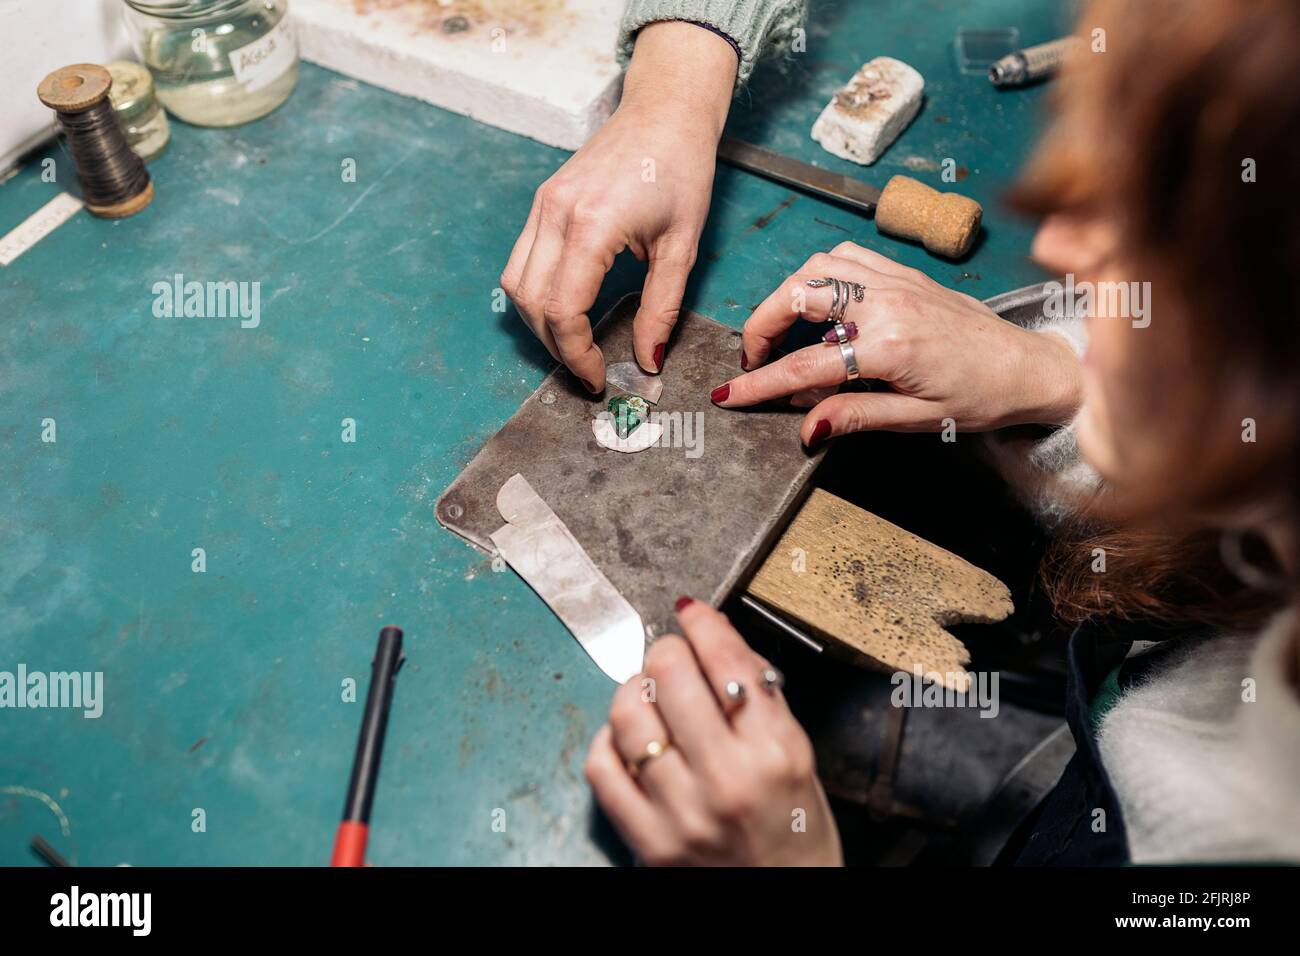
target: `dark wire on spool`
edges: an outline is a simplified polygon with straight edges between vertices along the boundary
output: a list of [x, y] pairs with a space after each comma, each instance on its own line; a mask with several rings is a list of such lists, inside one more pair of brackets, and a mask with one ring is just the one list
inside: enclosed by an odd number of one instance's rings
[[64, 132], [87, 208], [96, 215], [108, 218], [120, 218], [132, 215], [147, 206], [153, 197], [153, 186], [143, 160], [130, 148], [108, 95], [112, 80], [107, 70], [95, 64], [74, 64], [52, 72], [38, 86], [38, 95], [45, 105], [56, 111], [59, 123]]
[[107, 98], [89, 109], [78, 113], [59, 114], [61, 125], [67, 134], [69, 150], [88, 205], [109, 206], [140, 194], [149, 184], [150, 178], [143, 162], [131, 149], [123, 133], [111, 102]]

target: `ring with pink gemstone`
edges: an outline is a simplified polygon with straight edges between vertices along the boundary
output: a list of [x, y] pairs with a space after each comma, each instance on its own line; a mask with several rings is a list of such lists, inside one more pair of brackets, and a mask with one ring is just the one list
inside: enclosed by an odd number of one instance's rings
[[836, 322], [833, 327], [824, 334], [823, 341], [828, 344], [836, 345], [847, 342], [855, 338], [859, 332], [855, 322], [848, 321], [846, 322]]

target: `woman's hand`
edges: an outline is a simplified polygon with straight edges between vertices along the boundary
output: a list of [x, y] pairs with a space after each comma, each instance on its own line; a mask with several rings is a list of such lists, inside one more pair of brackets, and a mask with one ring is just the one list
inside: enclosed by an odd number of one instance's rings
[[[741, 407], [792, 395], [797, 404], [816, 404], [801, 425], [801, 438], [808, 445], [834, 435], [864, 430], [939, 431], [950, 418], [960, 430], [978, 431], [1025, 423], [1062, 424], [1073, 418], [1081, 402], [1080, 360], [1066, 338], [1060, 335], [1026, 330], [1003, 320], [976, 299], [944, 287], [918, 272], [847, 241], [826, 254], [815, 254], [756, 309], [744, 326], [742, 366], [754, 370], [714, 389], [713, 401], [726, 408]], [[862, 301], [851, 296], [844, 320], [856, 323], [858, 333], [851, 343], [861, 377], [885, 380], [892, 391], [829, 394], [846, 381], [846, 363], [838, 345], [822, 344], [807, 347], [760, 368], [797, 318], [825, 322], [835, 295], [830, 287], [808, 287], [808, 280], [836, 277], [861, 286]]]
[[[778, 687], [765, 689], [760, 678], [771, 666], [749, 648], [724, 615], [701, 602], [680, 599], [678, 617], [686, 638], [670, 634], [653, 642], [646, 656], [645, 673], [628, 681], [615, 692], [608, 723], [595, 735], [584, 770], [600, 805], [638, 856], [650, 865], [839, 865], [842, 861], [839, 838], [823, 791], [816, 777], [811, 743], [791, 714]], [[744, 696], [736, 701], [725, 689], [733, 680], [743, 686]]]
[[649, 24], [639, 32], [625, 81], [621, 104], [609, 121], [540, 188], [499, 281], [527, 323], [552, 354], [597, 394], [605, 385], [603, 356], [593, 341], [588, 312], [614, 259], [625, 247], [650, 265], [634, 326], [634, 349], [637, 362], [649, 373], [661, 370], [665, 347], [677, 317], [709, 206], [718, 144], [729, 107], [737, 69], [736, 53], [725, 39], [692, 23], [667, 21]]

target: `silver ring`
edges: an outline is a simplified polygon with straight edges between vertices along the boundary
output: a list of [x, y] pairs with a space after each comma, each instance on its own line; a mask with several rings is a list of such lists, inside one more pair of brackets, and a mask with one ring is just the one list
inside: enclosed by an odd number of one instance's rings
[[760, 684], [764, 690], [770, 694], [774, 694], [778, 690], [784, 686], [784, 675], [777, 669], [773, 667], [768, 667], [763, 670], [760, 675]]
[[841, 341], [839, 344], [840, 351], [846, 367], [847, 376], [846, 381], [852, 381], [860, 377], [859, 369], [853, 347], [850, 341]]
[[822, 341], [827, 344], [834, 345], [841, 345], [854, 339], [859, 332], [856, 323], [851, 320], [846, 321], [834, 323], [831, 330], [823, 334]]
[[861, 283], [830, 277], [822, 277], [806, 280], [805, 285], [811, 288], [822, 288], [831, 287], [833, 294], [833, 300], [828, 315], [828, 322], [843, 322], [846, 316], [850, 298], [856, 302], [864, 302], [865, 288]]
[[837, 324], [842, 324], [846, 315], [850, 296], [850, 287], [848, 282], [836, 279], [840, 289], [840, 293], [838, 307], [831, 320]]
[[735, 680], [728, 680], [723, 687], [720, 702], [725, 716], [729, 718], [740, 710], [746, 702], [747, 692], [745, 685]]

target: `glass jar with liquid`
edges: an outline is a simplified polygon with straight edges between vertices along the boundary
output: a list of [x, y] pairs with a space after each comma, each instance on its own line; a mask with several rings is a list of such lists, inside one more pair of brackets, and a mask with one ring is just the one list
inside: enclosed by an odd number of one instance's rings
[[298, 52], [286, 0], [125, 0], [128, 21], [140, 58], [152, 73], [157, 99], [178, 119], [200, 126], [233, 126], [263, 117], [283, 103], [294, 89], [298, 73]]
[[130, 147], [146, 162], [153, 160], [163, 151], [169, 141], [170, 133], [166, 115], [155, 95], [151, 73], [140, 64], [131, 61], [119, 60], [105, 64], [112, 81], [109, 95]]

